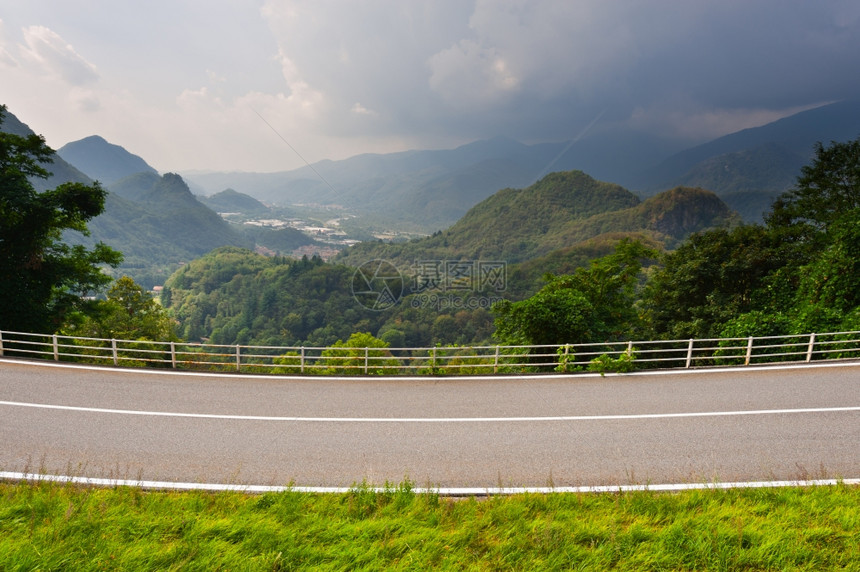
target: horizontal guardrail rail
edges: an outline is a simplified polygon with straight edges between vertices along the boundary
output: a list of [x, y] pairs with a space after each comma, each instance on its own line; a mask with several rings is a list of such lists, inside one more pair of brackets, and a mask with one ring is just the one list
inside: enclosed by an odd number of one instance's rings
[[302, 375], [422, 375], [597, 371], [601, 372], [731, 365], [744, 365], [780, 362], [807, 362], [824, 359], [860, 359], [860, 331], [758, 337], [675, 340], [655, 340], [528, 346], [443, 346], [420, 348], [337, 347], [220, 345], [197, 343], [110, 339], [0, 331], [0, 356], [133, 367], [153, 367], [232, 372]]

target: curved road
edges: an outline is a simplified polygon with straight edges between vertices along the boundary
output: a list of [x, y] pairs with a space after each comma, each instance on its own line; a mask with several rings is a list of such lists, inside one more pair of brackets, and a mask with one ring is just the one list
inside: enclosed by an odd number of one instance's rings
[[302, 378], [214, 375], [80, 367], [0, 359], [0, 470], [106, 478], [248, 485], [349, 486], [363, 480], [375, 484], [410, 480], [420, 486], [455, 487], [578, 486], [847, 478], [860, 477], [860, 363], [843, 363], [826, 366], [773, 367], [601, 376], [588, 375], [479, 378], [369, 379]]

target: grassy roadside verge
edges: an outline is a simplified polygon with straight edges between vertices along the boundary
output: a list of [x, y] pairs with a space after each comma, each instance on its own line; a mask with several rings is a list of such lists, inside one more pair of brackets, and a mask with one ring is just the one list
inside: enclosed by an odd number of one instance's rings
[[162, 570], [429, 569], [559, 569], [860, 570], [860, 487], [843, 485], [805, 488], [710, 490], [669, 493], [642, 492], [610, 494], [526, 494], [477, 500], [455, 500], [413, 492], [407, 483], [379, 493], [360, 486], [344, 494], [324, 495], [289, 491], [258, 496], [237, 493], [147, 492], [132, 488], [100, 489], [41, 483], [37, 484], [0, 484], [0, 570]]

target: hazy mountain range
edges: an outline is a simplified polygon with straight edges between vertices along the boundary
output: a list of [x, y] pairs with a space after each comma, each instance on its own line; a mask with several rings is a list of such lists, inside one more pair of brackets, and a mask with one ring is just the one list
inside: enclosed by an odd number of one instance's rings
[[321, 161], [310, 167], [275, 173], [189, 173], [185, 175], [196, 192], [208, 195], [230, 187], [266, 202], [280, 204], [311, 203], [334, 203], [348, 208], [370, 220], [386, 219], [429, 232], [450, 226], [470, 208], [502, 187], [525, 188], [550, 171], [581, 170], [601, 180], [618, 183], [645, 197], [676, 186], [701, 187], [714, 192], [749, 221], [758, 221], [774, 197], [792, 185], [802, 165], [810, 160], [815, 142], [845, 141], [860, 136], [860, 101], [846, 101], [808, 110], [757, 128], [743, 130], [676, 153], [669, 141], [626, 133], [604, 133], [577, 141], [528, 145], [502, 138], [479, 141], [451, 150], [415, 151], [387, 154], [366, 154], [339, 161]]

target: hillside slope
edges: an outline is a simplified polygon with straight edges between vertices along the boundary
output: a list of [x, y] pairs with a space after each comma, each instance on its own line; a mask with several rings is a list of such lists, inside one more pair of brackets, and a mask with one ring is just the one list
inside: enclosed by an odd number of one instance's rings
[[147, 288], [160, 284], [181, 264], [189, 261], [217, 247], [228, 245], [253, 248], [253, 241], [242, 235], [213, 211], [196, 200], [180, 176], [169, 173], [163, 176], [151, 173], [137, 173], [110, 186], [104, 213], [90, 222], [90, 237], [72, 233], [68, 240], [86, 244], [101, 240], [124, 253], [124, 263], [115, 270], [115, 274], [127, 274]]

